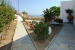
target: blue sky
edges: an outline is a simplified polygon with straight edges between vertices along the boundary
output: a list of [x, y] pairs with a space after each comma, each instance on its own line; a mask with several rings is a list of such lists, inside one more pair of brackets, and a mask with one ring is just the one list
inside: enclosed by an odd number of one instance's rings
[[[43, 14], [42, 10], [43, 12], [43, 9], [49, 8], [53, 6], [60, 6], [60, 2], [63, 1], [67, 1], [65, 0], [19, 0], [19, 11], [21, 12], [26, 11], [28, 14], [33, 15], [38, 15]], [[11, 0], [12, 5], [14, 6], [17, 11], [18, 9], [18, 0]]]

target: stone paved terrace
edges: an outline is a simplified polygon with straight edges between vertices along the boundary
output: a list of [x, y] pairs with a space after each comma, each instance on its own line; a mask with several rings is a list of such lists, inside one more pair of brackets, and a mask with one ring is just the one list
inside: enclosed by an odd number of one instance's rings
[[73, 24], [67, 23], [62, 24], [65, 25], [63, 27], [58, 34], [53, 40], [52, 43], [49, 44], [45, 50], [75, 50], [75, 26]]
[[[62, 24], [65, 25], [63, 27], [58, 34], [53, 40], [46, 48], [45, 50], [75, 50], [75, 26], [73, 24], [67, 23]], [[25, 28], [24, 27], [23, 23], [22, 22], [22, 18], [20, 22], [18, 19], [17, 23], [15, 33], [13, 38], [12, 49], [13, 50], [36, 50], [36, 49], [29, 36]], [[17, 18], [19, 19], [21, 18]]]
[[[36, 49], [29, 36], [22, 22], [22, 18], [19, 16], [16, 18], [18, 19], [15, 31], [13, 39], [12, 48], [11, 50], [36, 50]], [[21, 19], [20, 20], [20, 18], [21, 18]]]

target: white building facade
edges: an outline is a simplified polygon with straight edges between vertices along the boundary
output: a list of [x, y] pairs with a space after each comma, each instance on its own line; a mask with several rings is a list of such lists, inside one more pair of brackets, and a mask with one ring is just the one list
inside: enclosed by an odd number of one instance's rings
[[72, 14], [74, 18], [73, 22], [75, 26], [75, 0], [71, 0], [73, 1], [61, 1], [60, 6], [61, 6], [60, 9], [61, 13], [60, 11], [61, 18], [63, 19], [63, 22], [69, 22], [67, 18], [67, 14], [68, 15], [65, 10], [68, 9], [73, 9], [73, 14]]

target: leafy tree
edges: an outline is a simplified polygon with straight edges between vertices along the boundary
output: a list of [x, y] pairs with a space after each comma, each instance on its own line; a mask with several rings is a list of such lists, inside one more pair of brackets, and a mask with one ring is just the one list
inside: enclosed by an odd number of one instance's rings
[[54, 18], [58, 18], [60, 15], [60, 7], [54, 6], [49, 9], [51, 13], [52, 11], [54, 15]]
[[24, 21], [29, 18], [25, 15], [27, 15], [27, 12], [23, 11], [25, 12], [21, 12], [23, 13], [23, 21]]
[[21, 13], [26, 14], [28, 13], [24, 11], [24, 12]]

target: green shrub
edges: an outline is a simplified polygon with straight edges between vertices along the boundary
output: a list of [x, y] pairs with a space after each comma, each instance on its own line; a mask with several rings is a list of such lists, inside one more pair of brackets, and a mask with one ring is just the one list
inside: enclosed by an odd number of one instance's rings
[[61, 19], [54, 19], [54, 21], [62, 24], [63, 22], [63, 20]]
[[11, 23], [11, 22], [14, 18], [14, 11], [13, 7], [8, 4], [8, 2], [6, 2], [3, 0], [2, 1], [0, 5], [0, 31], [1, 33], [6, 26], [7, 25]]
[[36, 25], [39, 23], [33, 20], [32, 23], [35, 27]]
[[39, 40], [43, 40], [47, 39], [48, 35], [48, 27], [49, 27], [47, 23], [43, 22], [41, 22], [35, 26], [35, 31], [34, 29], [35, 34], [37, 34], [38, 41]]
[[25, 22], [26, 18], [27, 17], [22, 17], [24, 22]]

